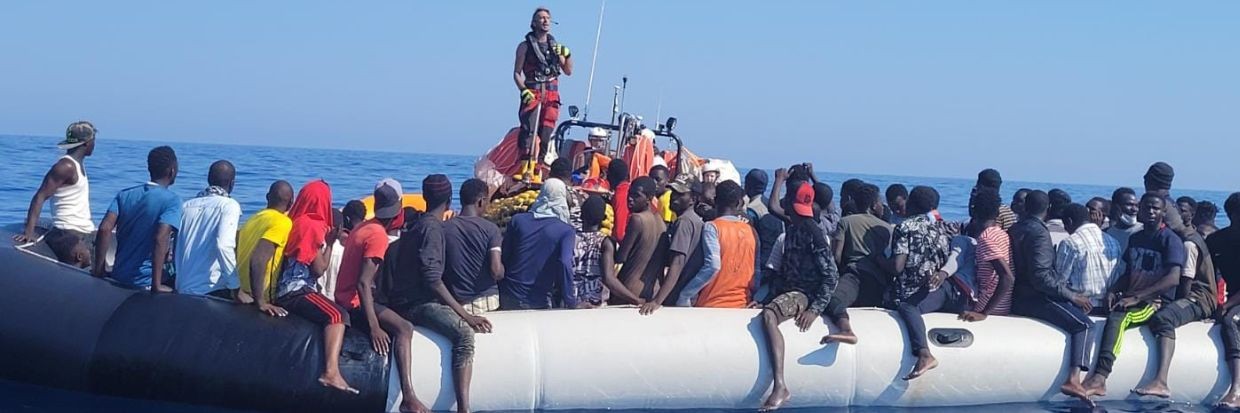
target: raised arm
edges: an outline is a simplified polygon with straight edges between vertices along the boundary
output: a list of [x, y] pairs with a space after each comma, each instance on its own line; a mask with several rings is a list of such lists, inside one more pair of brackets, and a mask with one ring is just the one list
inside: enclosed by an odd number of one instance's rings
[[35, 231], [44, 202], [56, 192], [61, 186], [75, 184], [77, 179], [75, 168], [72, 163], [66, 159], [61, 159], [46, 173], [40, 186], [31, 199], [25, 223], [24, 232], [13, 237], [14, 242], [18, 244], [33, 242], [37, 239]]
[[784, 186], [788, 174], [786, 169], [780, 168], [775, 171], [775, 178], [768, 201], [768, 211], [786, 223], [788, 220], [780, 200], [781, 191]]

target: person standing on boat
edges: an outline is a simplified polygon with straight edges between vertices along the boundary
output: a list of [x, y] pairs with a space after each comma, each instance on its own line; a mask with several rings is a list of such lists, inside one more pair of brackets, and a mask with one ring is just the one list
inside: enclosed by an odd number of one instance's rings
[[501, 253], [502, 241], [502, 230], [495, 224], [481, 216], [489, 200], [489, 190], [485, 182], [477, 179], [469, 179], [462, 184], [459, 193], [461, 205], [460, 213], [443, 224], [445, 251], [443, 282], [448, 286], [453, 296], [470, 314], [479, 315], [499, 309], [497, 282], [503, 278], [504, 270]]
[[95, 147], [96, 130], [90, 122], [80, 121], [69, 124], [65, 139], [56, 145], [67, 152], [47, 172], [39, 188], [32, 197], [25, 222], [24, 232], [12, 238], [16, 244], [32, 243], [38, 241], [35, 231], [44, 202], [51, 197], [53, 204], [53, 227], [42, 237], [59, 261], [82, 268], [90, 267], [91, 261], [91, 252], [85, 241], [95, 229], [89, 205], [89, 183], [84, 166], [85, 158], [91, 156]]
[[[519, 179], [531, 174], [536, 175], [539, 160], [546, 151], [558, 118], [560, 103], [557, 78], [561, 75], [572, 76], [573, 62], [569, 48], [559, 43], [550, 33], [553, 22], [549, 9], [541, 7], [535, 10], [530, 23], [531, 30], [516, 48], [513, 77], [520, 94], [519, 118], [521, 130], [518, 140], [518, 149], [523, 161]], [[539, 153], [532, 153], [535, 132], [539, 140]]]
[[[619, 249], [617, 253], [617, 263], [622, 265], [618, 277], [628, 290], [646, 301], [653, 299], [660, 282], [664, 277], [666, 251], [668, 244], [667, 227], [663, 219], [652, 206], [652, 201], [657, 195], [657, 189], [654, 179], [644, 176], [634, 180], [627, 192], [627, 204], [629, 211], [627, 229], [623, 239], [619, 241]], [[644, 302], [634, 303], [624, 303], [616, 301], [612, 304], [644, 304]], [[618, 300], [623, 297], [618, 295], [614, 299]]]
[[805, 332], [826, 309], [839, 280], [839, 273], [833, 258], [827, 235], [814, 221], [814, 207], [815, 193], [811, 184], [805, 181], [789, 181], [789, 197], [785, 201], [791, 211], [786, 232], [778, 236], [771, 250], [769, 260], [763, 267], [768, 276], [764, 277], [769, 281], [773, 298], [763, 305], [760, 317], [772, 366], [773, 382], [772, 392], [761, 407], [762, 412], [778, 409], [790, 396], [784, 380], [784, 339], [778, 325], [793, 318], [801, 332]]
[[[1066, 395], [1088, 400], [1087, 395], [1080, 381], [1080, 372], [1089, 369], [1089, 353], [1087, 347], [1093, 322], [1087, 314], [1093, 309], [1089, 297], [1071, 289], [1065, 273], [1056, 273], [1056, 254], [1051, 231], [1044, 220], [1047, 216], [1048, 197], [1042, 191], [1034, 191], [1026, 196], [1025, 217], [1009, 230], [1011, 240], [1015, 280], [1013, 313], [1042, 320], [1069, 333], [1070, 354], [1067, 378], [1059, 390]], [[1058, 213], [1064, 225], [1081, 234], [1074, 240], [1089, 241], [1088, 245], [1098, 247], [1087, 252], [1100, 254], [1088, 257], [1091, 264], [1098, 263], [1103, 267], [1088, 266], [1103, 278], [1103, 289], [1110, 278], [1113, 265], [1107, 268], [1103, 234], [1096, 226], [1088, 225], [1088, 213], [1080, 204], [1068, 204]], [[1112, 242], [1111, 250], [1115, 255], [1117, 246]], [[1085, 239], [1090, 233], [1096, 236]]]
[[208, 186], [195, 197], [186, 201], [182, 206], [182, 219], [176, 239], [174, 261], [179, 274], [176, 289], [179, 294], [196, 295], [208, 295], [233, 301], [240, 286], [237, 274], [236, 242], [241, 211], [239, 203], [230, 197], [235, 181], [235, 167], [229, 161], [219, 160], [211, 164], [208, 174]]
[[[744, 217], [744, 193], [740, 185], [732, 181], [722, 181], [716, 188], [715, 205], [720, 216], [704, 225], [701, 244], [704, 252], [704, 264], [697, 274], [685, 284], [677, 303], [678, 307], [743, 308], [756, 306], [754, 296], [761, 279], [758, 272], [759, 267], [757, 261], [760, 250], [756, 232]], [[639, 187], [638, 183], [649, 178], [643, 177], [634, 182], [634, 190]]]
[[[175, 183], [178, 170], [178, 162], [174, 150], [166, 145], [152, 149], [148, 154], [147, 162], [150, 179], [147, 183], [125, 189], [119, 192], [111, 203], [96, 235], [95, 257], [104, 257], [111, 243], [111, 232], [116, 229], [116, 256], [110, 277], [125, 286], [144, 289], [154, 292], [172, 292], [171, 277], [165, 278], [171, 267], [169, 257], [173, 236], [181, 224], [182, 202], [179, 196], [167, 188]], [[94, 262], [94, 276], [101, 277], [105, 275], [105, 260], [97, 258]]]

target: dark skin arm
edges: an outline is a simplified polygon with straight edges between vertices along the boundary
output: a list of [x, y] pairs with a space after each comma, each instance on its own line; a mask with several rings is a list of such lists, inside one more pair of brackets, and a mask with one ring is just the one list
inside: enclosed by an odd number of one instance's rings
[[780, 201], [781, 190], [785, 185], [787, 178], [787, 170], [782, 168], [775, 170], [775, 178], [768, 201], [768, 208], [769, 212], [785, 222], [789, 221]]
[[1127, 293], [1115, 304], [1122, 308], [1128, 308], [1150, 300], [1157, 296], [1163, 291], [1176, 286], [1181, 276], [1181, 266], [1172, 266], [1164, 276], [1155, 284], [1143, 289]]
[[631, 212], [629, 218], [627, 225], [628, 231], [630, 232], [622, 241], [618, 253], [614, 255], [617, 256], [616, 262], [620, 264], [625, 262], [621, 259], [629, 255], [637, 242], [638, 236], [631, 234], [641, 228], [641, 223], [638, 222], [640, 214], [645, 213], [644, 212]]
[[499, 250], [489, 250], [490, 268], [493, 279], [498, 282], [504, 278], [505, 269], [502, 260], [502, 252]]
[[165, 263], [167, 259], [170, 246], [169, 244], [172, 236], [173, 230], [170, 225], [160, 223], [154, 235], [154, 243], [152, 255], [152, 276], [151, 293], [171, 292], [174, 290], [162, 284]]
[[92, 271], [92, 275], [96, 277], [101, 277], [105, 276], [106, 266], [106, 255], [111, 243], [111, 233], [115, 228], [117, 220], [117, 214], [109, 212], [105, 216], [98, 229], [96, 234], [95, 249], [95, 259]]
[[274, 256], [277, 246], [269, 240], [259, 240], [250, 257], [249, 268], [252, 297], [259, 310], [273, 316], [281, 317], [287, 315], [287, 311], [280, 307], [270, 304], [268, 300], [267, 294], [264, 293], [267, 281], [265, 276], [268, 264]]
[[54, 194], [56, 190], [63, 186], [76, 184], [77, 178], [75, 168], [71, 162], [65, 159], [61, 159], [46, 173], [41, 185], [32, 197], [26, 218], [24, 232], [12, 238], [18, 245], [36, 241], [35, 230], [44, 202]]
[[[642, 305], [638, 313], [644, 315], [648, 315], [661, 308], [663, 303], [667, 300], [681, 277], [684, 266], [687, 261], [687, 257], [683, 254], [675, 252], [671, 252], [671, 257], [665, 279], [660, 283], [660, 287], [654, 299]], [[604, 272], [608, 271], [605, 267]]]
[[610, 240], [606, 240], [601, 244], [600, 261], [600, 266], [602, 270], [604, 285], [610, 290], [612, 295], [620, 298], [630, 304], [640, 305], [643, 304], [642, 300], [635, 294], [628, 289], [618, 278], [615, 269], [615, 263], [613, 257], [616, 256], [614, 242]]
[[997, 298], [1010, 294], [1014, 283], [1014, 276], [1009, 268], [1002, 260], [996, 259], [989, 262], [994, 268], [999, 279], [996, 291], [985, 307], [982, 312], [965, 311], [960, 315], [960, 319], [966, 321], [981, 321], [987, 318], [993, 312], [1000, 300]]
[[525, 59], [527, 52], [527, 42], [523, 41], [517, 46], [514, 64], [513, 79], [519, 91], [525, 89], [525, 76], [522, 69], [525, 63]]
[[363, 261], [358, 285], [359, 298], [361, 302], [371, 334], [372, 345], [377, 353], [381, 355], [387, 355], [391, 345], [391, 340], [387, 333], [381, 328], [375, 308], [373, 293], [377, 274], [382, 260], [375, 258], [369, 258]]

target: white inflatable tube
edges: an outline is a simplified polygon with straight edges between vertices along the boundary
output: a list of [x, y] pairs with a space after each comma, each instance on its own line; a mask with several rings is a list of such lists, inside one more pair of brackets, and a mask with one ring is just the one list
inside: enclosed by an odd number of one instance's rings
[[[765, 341], [755, 310], [665, 308], [650, 316], [640, 316], [634, 308], [612, 308], [596, 310], [487, 313], [495, 333], [477, 335], [471, 407], [475, 410], [751, 408], [759, 406], [772, 383]], [[965, 329], [973, 337], [968, 347], [946, 347], [932, 339], [931, 348], [941, 366], [911, 383], [900, 379], [913, 365], [901, 324], [893, 312], [877, 309], [850, 309], [852, 324], [861, 342], [856, 346], [817, 343], [829, 331], [822, 318], [807, 332], [801, 333], [791, 321], [784, 323], [786, 379], [792, 395], [787, 407], [902, 406], [947, 406], [1067, 400], [1058, 390], [1066, 375], [1067, 335], [1044, 322], [1018, 317], [991, 317], [983, 322], [963, 323], [951, 314], [926, 314], [927, 329]], [[1174, 400], [1198, 403], [1212, 402], [1226, 391], [1229, 377], [1222, 363], [1217, 329], [1211, 323], [1195, 322], [1177, 329], [1176, 352], [1169, 378]], [[441, 337], [421, 331], [413, 340], [413, 385], [418, 396], [434, 410], [451, 410], [455, 403], [451, 382], [450, 345]], [[1157, 356], [1150, 333], [1145, 328], [1128, 331], [1108, 384], [1109, 394], [1099, 400], [1129, 399], [1129, 390], [1152, 375]], [[396, 412], [400, 395], [397, 371], [392, 371], [387, 410]], [[1105, 320], [1095, 318], [1094, 349], [1101, 338]]]

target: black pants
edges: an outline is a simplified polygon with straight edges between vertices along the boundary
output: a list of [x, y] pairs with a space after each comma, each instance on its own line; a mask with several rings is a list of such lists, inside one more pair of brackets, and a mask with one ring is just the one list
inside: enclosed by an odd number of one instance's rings
[[1240, 359], [1240, 306], [1236, 306], [1227, 311], [1218, 321], [1221, 328], [1221, 335], [1225, 359], [1228, 360]]
[[895, 302], [892, 306], [906, 326], [911, 351], [916, 357], [922, 349], [928, 349], [925, 323], [922, 314], [934, 312], [944, 312], [959, 313], [964, 307], [964, 300], [951, 284], [945, 282], [940, 288], [934, 291], [928, 291], [925, 287], [906, 300]]
[[1122, 336], [1124, 331], [1148, 323], [1152, 333], [1157, 337], [1175, 338], [1175, 328], [1204, 317], [1204, 312], [1198, 304], [1188, 299], [1180, 299], [1165, 305], [1161, 308], [1155, 310], [1152, 304], [1144, 304], [1125, 310], [1111, 312], [1108, 318], [1096, 366], [1096, 372], [1104, 376], [1108, 375], [1112, 370], [1113, 364], [1122, 347]]
[[877, 281], [875, 277], [863, 274], [859, 275], [853, 271], [841, 272], [838, 284], [826, 309], [823, 313], [835, 320], [845, 319], [849, 317], [846, 311], [849, 306], [868, 307], [876, 307], [882, 305], [882, 297], [885, 287]]
[[1078, 367], [1085, 371], [1089, 370], [1089, 362], [1090, 356], [1087, 346], [1090, 341], [1089, 337], [1093, 323], [1092, 319], [1080, 308], [1069, 302], [1054, 300], [1042, 294], [1029, 294], [1018, 297], [1013, 306], [1013, 313], [1019, 315], [1044, 321], [1057, 327], [1069, 334], [1070, 360], [1071, 365]]

